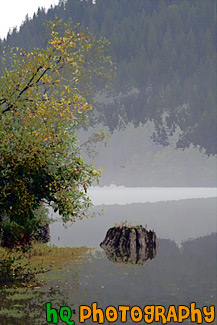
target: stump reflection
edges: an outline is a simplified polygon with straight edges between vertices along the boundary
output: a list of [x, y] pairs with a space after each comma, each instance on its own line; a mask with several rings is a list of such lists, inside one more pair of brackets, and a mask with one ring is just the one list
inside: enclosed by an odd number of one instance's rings
[[106, 236], [104, 240], [100, 245], [106, 253], [108, 259], [114, 262], [121, 262], [135, 264], [144, 264], [145, 260], [152, 259], [156, 256], [158, 246], [157, 241], [156, 235], [154, 231], [147, 231], [143, 226], [129, 227], [123, 226], [121, 227], [113, 227], [108, 230]]

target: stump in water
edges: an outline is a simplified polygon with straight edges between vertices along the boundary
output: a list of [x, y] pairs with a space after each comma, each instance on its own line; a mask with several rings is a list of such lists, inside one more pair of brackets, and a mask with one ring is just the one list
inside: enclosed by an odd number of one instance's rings
[[146, 260], [154, 258], [156, 255], [158, 245], [156, 235], [154, 231], [147, 231], [144, 227], [140, 226], [134, 227], [129, 227], [124, 226], [120, 227], [113, 227], [108, 230], [106, 236], [104, 240], [100, 245], [101, 248], [103, 248], [109, 260], [116, 262], [120, 262], [136, 264], [143, 264]]

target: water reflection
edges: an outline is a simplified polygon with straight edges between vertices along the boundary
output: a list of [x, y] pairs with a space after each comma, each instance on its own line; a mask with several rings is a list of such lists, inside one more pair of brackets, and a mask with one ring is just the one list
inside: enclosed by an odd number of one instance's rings
[[103, 249], [108, 259], [113, 262], [121, 262], [125, 263], [138, 264], [143, 265], [145, 261], [149, 259], [153, 259], [156, 255], [158, 245], [156, 236], [155, 232], [147, 230], [141, 226], [133, 227], [119, 226], [121, 227], [113, 227], [108, 230], [106, 236], [104, 240], [99, 246]]
[[175, 188], [167, 187], [132, 187], [118, 186], [111, 184], [113, 185], [101, 187], [98, 186], [90, 188], [88, 192], [94, 205], [105, 205], [118, 204], [122, 205], [134, 203], [161, 202], [159, 201], [170, 201], [187, 199], [200, 198], [210, 198], [217, 197], [217, 188], [187, 187], [173, 187]]
[[[216, 291], [217, 285], [216, 273], [217, 269], [216, 253], [217, 233], [191, 240], [185, 241], [180, 248], [172, 241], [167, 239], [158, 239], [159, 246], [156, 258], [147, 261], [142, 265], [136, 265], [121, 263], [112, 263], [106, 258], [105, 253], [101, 250], [93, 250], [87, 255], [85, 260], [78, 266], [72, 265], [68, 267], [66, 271], [51, 272], [48, 276], [48, 280], [42, 288], [33, 289], [37, 291], [30, 295], [23, 305], [23, 315], [18, 315], [15, 311], [17, 305], [22, 303], [18, 296], [4, 290], [0, 291], [0, 302], [2, 312], [10, 306], [11, 314], [0, 314], [0, 324], [45, 324], [46, 315], [44, 305], [46, 301], [51, 301], [54, 308], [58, 308], [61, 306], [69, 306], [74, 309], [73, 320], [79, 325], [78, 315], [79, 305], [90, 305], [94, 302], [98, 302], [99, 308], [105, 308], [109, 305], [113, 305], [117, 308], [118, 305], [128, 305], [132, 306], [137, 305], [142, 308], [146, 305], [164, 305], [167, 309], [169, 305], [188, 305], [192, 302], [196, 302], [197, 307], [213, 305], [217, 305], [217, 295]], [[92, 318], [84, 323], [93, 325]], [[127, 324], [134, 324], [128, 317]], [[117, 320], [117, 324], [122, 323]], [[189, 324], [188, 320], [184, 323]]]
[[[216, 291], [217, 285], [216, 273], [217, 269], [216, 252], [217, 233], [211, 235], [184, 242], [180, 248], [172, 241], [164, 239], [159, 239], [159, 246], [156, 258], [149, 260], [143, 265], [135, 265], [123, 263], [112, 263], [107, 259], [102, 251], [94, 251], [83, 264], [83, 268], [80, 277], [80, 285], [79, 290], [81, 299], [83, 304], [89, 305], [94, 301], [99, 302], [99, 307], [104, 309], [109, 305], [117, 306], [120, 305], [140, 306], [142, 308], [146, 305], [164, 305], [167, 309], [169, 305], [188, 305], [192, 302], [196, 302], [197, 307], [216, 305], [217, 301], [217, 296]], [[126, 324], [131, 324], [130, 319]], [[86, 323], [91, 324], [91, 321]]]
[[[133, 225], [140, 224], [154, 230], [158, 235], [158, 237], [173, 240], [179, 245], [184, 241], [190, 238], [195, 238], [209, 234], [216, 230], [216, 198], [211, 198], [207, 199], [192, 199], [168, 202], [130, 204], [122, 205], [111, 205], [105, 207], [105, 213], [101, 216], [76, 221], [70, 229], [67, 229], [59, 222], [54, 223], [51, 227], [51, 243], [60, 246], [79, 247], [83, 246], [90, 247], [97, 247], [104, 238], [106, 231], [117, 223], [125, 220]], [[102, 206], [94, 209], [101, 212]]]
[[[0, 291], [0, 324], [45, 324], [46, 316], [44, 307], [46, 302], [52, 302], [52, 307], [69, 306], [74, 310], [73, 319], [79, 325], [79, 305], [90, 305], [94, 302], [98, 302], [99, 308], [105, 308], [109, 305], [117, 306], [122, 305], [138, 306], [142, 308], [146, 305], [163, 305], [167, 308], [171, 305], [188, 305], [192, 302], [196, 302], [197, 307], [217, 305], [217, 295], [216, 291], [217, 285], [217, 253], [216, 248], [217, 234], [211, 232], [216, 232], [216, 199], [194, 199], [166, 202], [107, 206], [105, 215], [94, 218], [76, 222], [69, 231], [58, 223], [51, 226], [51, 238], [53, 243], [59, 246], [77, 246], [98, 247], [104, 238], [106, 231], [116, 223], [125, 220], [134, 224], [148, 225], [148, 229], [154, 229], [157, 234], [159, 246], [153, 253], [153, 259], [147, 259], [143, 265], [120, 262], [112, 263], [102, 249], [94, 249], [87, 255], [85, 260], [78, 265], [69, 265], [65, 271], [47, 272], [47, 282], [39, 289], [23, 289], [26, 293], [11, 292], [4, 289]], [[88, 320], [85, 324], [93, 324], [92, 320]], [[134, 324], [128, 319], [127, 324]]]

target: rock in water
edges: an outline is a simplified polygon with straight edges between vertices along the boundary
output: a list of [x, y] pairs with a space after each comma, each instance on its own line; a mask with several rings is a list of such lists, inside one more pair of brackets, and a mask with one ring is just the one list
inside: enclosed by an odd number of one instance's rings
[[132, 227], [121, 226], [119, 227], [113, 227], [108, 230], [106, 236], [104, 240], [100, 245], [101, 248], [103, 248], [109, 260], [116, 262], [120, 262], [136, 264], [143, 264], [146, 260], [154, 258], [156, 255], [158, 245], [156, 235], [154, 231], [147, 231], [144, 227], [140, 226]]

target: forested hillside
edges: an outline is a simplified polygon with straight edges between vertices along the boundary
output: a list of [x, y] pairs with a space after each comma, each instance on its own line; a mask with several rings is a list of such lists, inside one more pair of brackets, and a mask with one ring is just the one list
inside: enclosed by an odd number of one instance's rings
[[[153, 131], [153, 124], [148, 122], [145, 126], [141, 125], [136, 128], [130, 123], [124, 130], [115, 130], [111, 136], [106, 142], [106, 147], [102, 142], [97, 145], [96, 150], [99, 154], [95, 156], [95, 166], [103, 168], [100, 185], [108, 185], [112, 183], [117, 185], [134, 186], [155, 187], [160, 186], [165, 187], [184, 187], [186, 186], [193, 187], [203, 186], [208, 187], [215, 187], [217, 174], [216, 165], [216, 156], [211, 155], [207, 156], [204, 149], [202, 152], [199, 147], [195, 147], [191, 144], [189, 148], [181, 149], [175, 148], [177, 133], [169, 139], [171, 145], [167, 146], [158, 145], [154, 144], [150, 137]], [[80, 143], [84, 143], [87, 136], [84, 131], [79, 134]], [[87, 133], [91, 134], [91, 128]]]
[[109, 100], [98, 103], [98, 120], [108, 126], [112, 131], [119, 127], [123, 127], [130, 122], [137, 127], [140, 123], [144, 124], [149, 120], [154, 121], [156, 127], [153, 136], [154, 141], [164, 145], [168, 145], [168, 136], [173, 133], [178, 125], [182, 131], [176, 147], [186, 148], [191, 144], [203, 146], [208, 154], [215, 154], [217, 141], [216, 132], [216, 6], [216, 0], [125, 0], [96, 0], [94, 4], [92, 1], [69, 0], [61, 1], [57, 7], [49, 9], [47, 14], [43, 9], [39, 10], [32, 20], [26, 19], [19, 32], [15, 29], [8, 34], [7, 39], [1, 42], [1, 47], [8, 46], [17, 46], [26, 48], [41, 47], [45, 45], [46, 34], [44, 24], [47, 20], [51, 20], [56, 17], [66, 21], [71, 17], [73, 24], [80, 23], [81, 30], [87, 27], [97, 36], [104, 36], [111, 41], [111, 56], [117, 67], [117, 74], [107, 91], [103, 90], [103, 97], [107, 96]]

